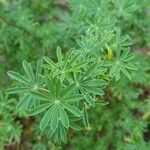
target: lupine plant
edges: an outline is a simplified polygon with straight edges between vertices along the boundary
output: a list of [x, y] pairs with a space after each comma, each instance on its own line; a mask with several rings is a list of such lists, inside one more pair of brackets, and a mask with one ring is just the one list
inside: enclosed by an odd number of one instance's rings
[[[148, 97], [143, 99], [146, 101], [141, 107], [140, 95], [144, 91], [143, 87], [137, 90], [134, 84], [138, 84], [147, 85], [149, 80], [149, 58], [142, 61], [142, 56], [139, 60], [132, 51], [132, 44], [143, 45], [148, 46], [150, 42], [149, 33], [148, 5], [148, 0], [69, 0], [33, 0], [29, 1], [21, 0], [0, 0], [0, 64], [0, 75], [2, 75], [0, 86], [0, 91], [5, 85], [6, 95], [2, 94], [0, 101], [0, 124], [1, 128], [0, 133], [0, 146], [7, 142], [8, 143], [15, 141], [19, 142], [24, 133], [21, 135], [21, 119], [16, 114], [15, 110], [25, 113], [34, 123], [31, 127], [30, 132], [38, 137], [33, 140], [33, 149], [47, 149], [50, 147], [44, 143], [49, 141], [56, 143], [67, 143], [75, 145], [74, 143], [80, 143], [79, 138], [85, 142], [74, 148], [80, 149], [89, 148], [92, 144], [93, 148], [105, 150], [110, 147], [117, 149], [137, 149], [140, 144], [146, 149], [147, 145], [142, 139], [142, 135], [148, 127], [149, 109]], [[137, 114], [132, 116], [132, 111], [135, 112], [134, 108], [140, 110], [143, 114], [139, 121], [134, 118]], [[93, 138], [96, 138], [100, 136], [101, 140], [93, 144]], [[121, 145], [125, 142], [134, 143], [135, 147], [127, 144]], [[73, 139], [74, 132], [78, 134]], [[133, 127], [134, 133], [130, 132]], [[13, 81], [9, 80], [8, 75]], [[113, 136], [115, 132], [115, 139]], [[43, 142], [45, 138], [46, 142]], [[133, 125], [138, 124], [138, 126]]]
[[[69, 128], [73, 128], [82, 122], [87, 125], [88, 117], [88, 113], [86, 108], [94, 107], [96, 103], [108, 104], [108, 102], [103, 100], [103, 96], [108, 85], [110, 80], [114, 77], [117, 80], [119, 80], [123, 73], [127, 78], [131, 79], [129, 72], [130, 70], [134, 70], [135, 66], [130, 62], [133, 58], [133, 54], [130, 53], [128, 45], [124, 45], [124, 40], [120, 40], [123, 38], [118, 38], [118, 31], [116, 34], [114, 33], [113, 37], [116, 36], [116, 50], [114, 47], [113, 51], [107, 44], [104, 49], [96, 49], [92, 51], [84, 46], [87, 42], [85, 38], [84, 44], [81, 40], [82, 46], [81, 48], [68, 50], [66, 53], [62, 53], [62, 51], [59, 46], [56, 51], [57, 60], [54, 61], [48, 57], [43, 57], [43, 62], [41, 59], [37, 64], [36, 71], [32, 68], [30, 63], [23, 61], [24, 74], [22, 75], [16, 72], [12, 71], [8, 71], [8, 75], [15, 80], [18, 81], [18, 85], [16, 87], [8, 89], [6, 93], [11, 94], [19, 93], [21, 97], [16, 109], [24, 109], [28, 111], [29, 115], [35, 115], [42, 114], [42, 115], [39, 127], [44, 133], [44, 130], [48, 130], [48, 136], [52, 138], [55, 142], [67, 142], [66, 132]], [[93, 43], [90, 44], [91, 48]]]

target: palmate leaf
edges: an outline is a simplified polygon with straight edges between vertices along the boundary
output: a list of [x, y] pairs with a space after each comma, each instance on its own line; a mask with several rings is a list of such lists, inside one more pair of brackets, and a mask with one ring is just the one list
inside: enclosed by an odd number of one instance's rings
[[6, 113], [10, 113], [14, 108], [16, 104], [16, 99], [12, 98], [9, 97], [9, 95], [5, 95], [4, 93], [0, 91], [0, 113], [1, 115]]
[[109, 72], [111, 76], [113, 76], [117, 79], [115, 80], [119, 80], [122, 72], [129, 80], [131, 80], [131, 76], [128, 71], [129, 70], [136, 70], [136, 66], [132, 64], [130, 64], [130, 61], [133, 60], [134, 56], [134, 55], [130, 53], [129, 49], [127, 49], [123, 48], [121, 52], [121, 49], [117, 51], [117, 54], [116, 59], [115, 57], [113, 61], [110, 61], [109, 65], [107, 66], [111, 66], [110, 68], [110, 72]]
[[43, 81], [41, 81], [40, 72], [41, 74], [42, 68], [42, 62], [43, 61], [39, 60], [37, 66], [36, 74], [34, 76], [33, 70], [30, 63], [29, 63], [25, 61], [23, 61], [23, 67], [25, 71], [26, 76], [23, 76], [16, 72], [12, 71], [8, 71], [8, 75], [13, 79], [19, 82], [20, 84], [20, 86], [12, 88], [7, 90], [6, 93], [10, 94], [17, 93], [17, 92], [20, 93], [22, 92], [29, 93], [33, 90], [37, 90], [37, 88], [43, 85]]
[[[52, 76], [55, 77], [59, 76], [61, 80], [61, 82], [65, 80], [70, 74], [77, 71], [77, 72], [81, 71], [79, 70], [84, 67], [87, 63], [85, 60], [81, 59], [83, 55], [75, 54], [71, 52], [70, 53], [69, 55], [62, 59], [62, 53], [60, 49], [61, 48], [57, 48], [57, 54], [56, 52], [57, 56], [58, 62], [54, 63], [50, 58], [44, 57], [44, 59], [48, 65], [45, 66], [47, 66], [46, 69], [50, 71], [51, 71]], [[70, 55], [71, 54], [73, 55]]]
[[[86, 74], [83, 74], [83, 77], [82, 74], [78, 73], [79, 74], [74, 74], [74, 80], [76, 81], [74, 81], [76, 84], [75, 88], [77, 89], [75, 90], [79, 90], [84, 96], [84, 100], [91, 106], [95, 106], [95, 100], [93, 98], [93, 94], [96, 95], [104, 96], [102, 95], [104, 95], [103, 88], [107, 85], [105, 80], [95, 79], [88, 77], [87, 79], [84, 75]], [[89, 72], [89, 74], [94, 69], [90, 67], [90, 69], [89, 68], [85, 73]], [[91, 71], [89, 71], [90, 70], [91, 70]]]

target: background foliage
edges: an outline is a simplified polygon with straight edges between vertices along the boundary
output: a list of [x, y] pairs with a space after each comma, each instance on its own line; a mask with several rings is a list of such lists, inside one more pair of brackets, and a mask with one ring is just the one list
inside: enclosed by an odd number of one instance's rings
[[[87, 149], [92, 148], [96, 150], [101, 149], [135, 150], [139, 149], [146, 150], [150, 149], [150, 74], [150, 58], [149, 54], [150, 38], [150, 34], [149, 4], [148, 0], [136, 0], [132, 1], [128, 0], [71, 0], [67, 1], [59, 0], [27, 0], [0, 0], [0, 78], [0, 89], [1, 93], [0, 98], [0, 149], [6, 148], [42, 150], [53, 149]], [[63, 94], [70, 89], [72, 90], [65, 98], [69, 103], [64, 102], [63, 107], [59, 108], [62, 124], [56, 127], [58, 116], [52, 117], [50, 126], [54, 128], [59, 127], [61, 132], [58, 136], [50, 138], [44, 135], [48, 132], [51, 133], [50, 127], [42, 132], [40, 131], [48, 126], [47, 117], [41, 122], [43, 115], [47, 113], [39, 114], [34, 117], [29, 116], [29, 114], [34, 115], [43, 111], [49, 107], [52, 108], [51, 113], [55, 114], [58, 109], [50, 106], [57, 101], [46, 102], [48, 97], [43, 96], [44, 91], [49, 90], [48, 94], [54, 99], [58, 96], [62, 101], [60, 88]], [[83, 82], [82, 90], [72, 93], [74, 80]], [[67, 144], [56, 145], [60, 138], [66, 143], [66, 136], [63, 131], [67, 129]], [[13, 69], [15, 72], [9, 71], [8, 75], [13, 78], [22, 83], [21, 85], [14, 81], [9, 79], [6, 72]], [[70, 110], [76, 117], [82, 117], [83, 123], [75, 119], [68, 110]], [[30, 94], [10, 94], [17, 91]], [[102, 87], [97, 87], [99, 80], [102, 81]], [[89, 81], [84, 82], [84, 77], [89, 77]], [[97, 98], [99, 103], [93, 102], [93, 98]], [[74, 124], [68, 124], [65, 118], [69, 118], [69, 122]], [[22, 73], [22, 77], [18, 76], [17, 72]], [[101, 98], [97, 95], [96, 88], [100, 94]], [[90, 66], [96, 70], [89, 71]], [[41, 58], [46, 55], [42, 63]], [[62, 70], [66, 71], [64, 76]], [[55, 93], [50, 92], [56, 89]], [[17, 86], [18, 89], [11, 88]], [[130, 47], [132, 51], [130, 54]], [[107, 86], [103, 83], [106, 82]], [[42, 98], [45, 102], [41, 101]], [[80, 103], [75, 101], [81, 101]]]

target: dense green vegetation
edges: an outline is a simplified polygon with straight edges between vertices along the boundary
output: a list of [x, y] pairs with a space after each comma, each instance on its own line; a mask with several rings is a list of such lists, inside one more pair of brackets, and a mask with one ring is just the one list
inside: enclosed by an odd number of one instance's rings
[[21, 149], [46, 150], [72, 149], [79, 150], [85, 149], [104, 150], [150, 150], [150, 33], [149, 4], [148, 0], [67, 0], [7, 0], [0, 0], [0, 87], [0, 150], [6, 149], [23, 150]]

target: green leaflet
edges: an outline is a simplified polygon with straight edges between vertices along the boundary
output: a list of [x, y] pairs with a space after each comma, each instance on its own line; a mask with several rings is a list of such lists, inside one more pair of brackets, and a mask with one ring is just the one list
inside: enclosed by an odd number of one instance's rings
[[62, 53], [60, 47], [57, 47], [56, 53], [57, 55], [58, 63], [61, 69], [62, 67]]
[[51, 94], [55, 97], [56, 95], [56, 91], [54, 82], [56, 82], [54, 80], [56, 79], [47, 77], [46, 80], [47, 86]]
[[89, 119], [87, 109], [84, 107], [83, 106], [82, 113], [82, 117], [85, 128], [86, 127], [90, 126], [89, 125]]
[[54, 132], [53, 136], [53, 140], [55, 143], [59, 143], [60, 145], [61, 142], [60, 129], [58, 129]]
[[82, 130], [82, 128], [76, 124], [74, 123], [70, 123], [70, 127], [75, 130], [78, 131]]
[[59, 128], [61, 140], [65, 143], [67, 142], [66, 132], [65, 128], [61, 125], [60, 124]]
[[98, 100], [97, 99], [96, 104], [99, 104], [104, 106], [109, 104], [109, 102], [107, 101], [102, 100]]
[[29, 112], [30, 116], [36, 115], [44, 111], [49, 108], [52, 104], [53, 103], [45, 103], [47, 104], [42, 104], [38, 106], [37, 106]]
[[84, 89], [90, 93], [91, 93], [102, 96], [104, 95], [104, 93], [102, 89], [96, 87], [92, 87], [84, 86]]
[[14, 94], [18, 93], [27, 92], [28, 90], [28, 88], [26, 87], [13, 87], [15, 88], [10, 88], [6, 90], [6, 94]]
[[30, 94], [35, 98], [39, 100], [46, 101], [51, 101], [53, 100], [49, 97], [44, 95], [37, 92], [31, 92]]
[[26, 95], [23, 97], [22, 98], [17, 105], [16, 109], [19, 110], [25, 107], [29, 102], [31, 98], [32, 97], [28, 94], [29, 95]]
[[75, 88], [75, 84], [71, 84], [63, 90], [62, 91], [60, 95], [61, 97], [65, 97], [69, 95], [74, 91], [76, 87]]
[[103, 86], [107, 84], [106, 81], [102, 80], [95, 80], [97, 79], [93, 80], [83, 81], [82, 84], [84, 86]]
[[28, 63], [25, 61], [23, 61], [23, 67], [25, 71], [26, 74], [33, 83], [35, 80], [32, 68], [30, 63]]
[[96, 66], [95, 62], [94, 64], [92, 64], [86, 72], [85, 71], [84, 77], [87, 78], [91, 76], [95, 70], [97, 66]]
[[50, 107], [44, 115], [40, 123], [40, 128], [41, 130], [45, 129], [48, 125], [48, 123], [49, 123], [52, 116], [52, 110], [54, 106], [53, 106], [51, 107]]
[[110, 75], [115, 75], [117, 71], [118, 67], [119, 66], [115, 65], [111, 67], [110, 71]]
[[43, 58], [51, 67], [52, 68], [58, 69], [57, 68], [57, 67], [55, 63], [49, 58], [47, 57], [43, 57]]
[[63, 107], [60, 106], [59, 109], [59, 113], [60, 119], [64, 127], [68, 129], [69, 127], [69, 120], [68, 116]]
[[132, 64], [128, 64], [123, 66], [127, 69], [136, 71], [137, 69], [138, 68], [134, 65]]
[[53, 135], [55, 131], [50, 127], [48, 127], [50, 128], [46, 130], [47, 132], [47, 134], [48, 138], [53, 136]]
[[83, 95], [79, 94], [73, 94], [73, 95], [66, 97], [65, 97], [61, 99], [65, 102], [78, 102], [83, 99]]
[[52, 109], [51, 112], [51, 121], [50, 125], [51, 123], [51, 128], [55, 131], [56, 130], [58, 126], [59, 116], [59, 109], [57, 104], [55, 104]]
[[75, 65], [77, 61], [80, 57], [80, 55], [76, 55], [72, 57], [71, 58], [68, 62], [67, 64], [66, 62], [66, 67], [67, 69], [71, 68]]
[[24, 84], [29, 84], [30, 82], [20, 75], [20, 74], [13, 71], [8, 71], [7, 74], [12, 78], [15, 80]]
[[128, 72], [127, 70], [122, 67], [121, 66], [121, 70], [126, 77], [130, 80], [131, 80], [131, 76]]
[[81, 116], [81, 111], [76, 107], [72, 105], [65, 103], [62, 105], [70, 112], [76, 116], [79, 117]]
[[73, 54], [73, 49], [72, 49], [68, 51], [67, 51], [66, 55], [64, 59], [64, 66], [66, 66], [70, 58]]
[[91, 98], [93, 97], [89, 95], [86, 91], [82, 90], [81, 90], [83, 94], [85, 99], [89, 105], [94, 106], [95, 106], [95, 103], [93, 98]]
[[37, 62], [36, 75], [36, 81], [39, 81], [42, 70], [42, 60], [40, 60]]
[[[55, 84], [54, 88], [55, 92], [54, 93], [56, 97], [60, 97], [60, 94], [63, 88], [61, 84], [62, 84], [60, 80], [55, 80]], [[59, 89], [59, 90], [58, 91], [58, 89]]]

